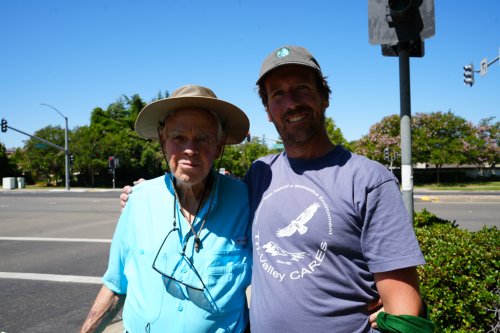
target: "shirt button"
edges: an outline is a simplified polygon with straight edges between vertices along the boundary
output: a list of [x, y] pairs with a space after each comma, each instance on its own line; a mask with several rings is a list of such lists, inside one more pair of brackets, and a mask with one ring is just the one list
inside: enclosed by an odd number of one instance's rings
[[182, 305], [178, 305], [177, 309], [179, 312], [183, 311], [183, 306]]
[[181, 270], [182, 273], [186, 273], [187, 272], [187, 268], [185, 267], [184, 266]]

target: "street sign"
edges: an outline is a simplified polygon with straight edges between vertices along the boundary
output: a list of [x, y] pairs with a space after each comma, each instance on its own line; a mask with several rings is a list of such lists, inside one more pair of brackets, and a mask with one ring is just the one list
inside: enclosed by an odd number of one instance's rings
[[488, 62], [486, 58], [485, 58], [481, 61], [480, 66], [480, 70], [479, 74], [482, 76], [486, 75], [487, 74], [488, 66]]

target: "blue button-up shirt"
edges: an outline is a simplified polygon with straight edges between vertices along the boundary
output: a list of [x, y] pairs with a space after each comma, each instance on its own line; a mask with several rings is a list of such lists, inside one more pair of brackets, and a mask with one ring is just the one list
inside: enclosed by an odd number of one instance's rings
[[[126, 294], [123, 317], [124, 328], [130, 332], [243, 332], [248, 322], [248, 312], [245, 293], [251, 279], [251, 251], [248, 198], [246, 184], [222, 175], [216, 175], [212, 188], [213, 199], [206, 200], [193, 224], [196, 233], [206, 215], [206, 220], [199, 236], [202, 241], [200, 252], [194, 251], [194, 238], [189, 226], [174, 201], [174, 193], [170, 175], [166, 175], [135, 186], [116, 228], [111, 247], [108, 268], [103, 278], [104, 284], [111, 290], [120, 294]], [[157, 254], [156, 267], [178, 280], [193, 286], [206, 286], [205, 291], [201, 294], [169, 279], [162, 279], [162, 275], [151, 267]], [[182, 259], [183, 244], [187, 244], [185, 254], [191, 261], [203, 282], [198, 278], [187, 260]], [[168, 233], [173, 229], [174, 211], [177, 228], [165, 240]], [[176, 266], [175, 272], [170, 268]]]

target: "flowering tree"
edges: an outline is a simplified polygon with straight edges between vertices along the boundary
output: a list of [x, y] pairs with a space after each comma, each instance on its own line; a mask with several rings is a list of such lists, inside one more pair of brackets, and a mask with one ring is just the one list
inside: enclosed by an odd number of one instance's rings
[[481, 120], [478, 125], [474, 129], [472, 136], [467, 144], [469, 144], [466, 151], [471, 164], [474, 164], [481, 168], [495, 165], [499, 161], [500, 151], [498, 144], [500, 137], [500, 122], [498, 121], [493, 123], [495, 117], [490, 117]]
[[[431, 164], [438, 168], [438, 183], [439, 181], [439, 169], [446, 164], [460, 165], [466, 163], [475, 164], [482, 167], [495, 164], [499, 158], [498, 140], [499, 136], [499, 122], [491, 124], [494, 118], [483, 119], [480, 124], [476, 126], [462, 118], [455, 115], [450, 111], [445, 112], [417, 113], [412, 119], [412, 161]], [[400, 163], [400, 119], [398, 115], [391, 115], [384, 118], [379, 122], [371, 126], [369, 133], [354, 143], [354, 151], [360, 154], [383, 163], [387, 162], [384, 156], [384, 149], [388, 148], [392, 159], [396, 156], [393, 162]]]
[[379, 122], [371, 126], [369, 133], [354, 143], [354, 151], [360, 154], [385, 164], [384, 155], [384, 149], [388, 148], [392, 156], [399, 156], [394, 160], [399, 162], [400, 150], [400, 118], [397, 114], [385, 117]]

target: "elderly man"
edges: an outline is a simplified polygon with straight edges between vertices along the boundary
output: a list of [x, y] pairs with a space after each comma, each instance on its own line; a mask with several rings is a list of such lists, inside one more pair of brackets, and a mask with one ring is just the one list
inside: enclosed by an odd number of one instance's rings
[[212, 91], [203, 87], [190, 85], [179, 88], [169, 98], [153, 102], [142, 110], [136, 121], [136, 133], [146, 138], [159, 139], [170, 171], [163, 176], [142, 183], [136, 187], [120, 217], [112, 242], [108, 268], [103, 278], [104, 284], [80, 332], [101, 331], [124, 302], [123, 323], [126, 332], [243, 332], [249, 324], [245, 293], [250, 281], [251, 267], [251, 244], [249, 238], [249, 217], [247, 188], [243, 183], [213, 171], [214, 160], [219, 157], [225, 144], [241, 143], [248, 132], [249, 125], [248, 118], [239, 108], [216, 97]]

